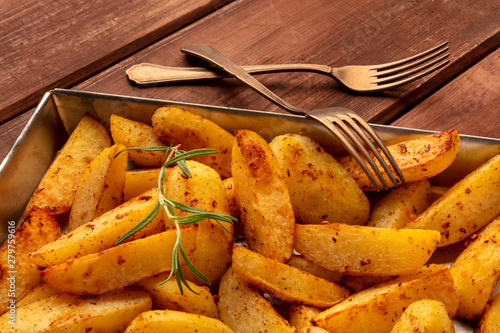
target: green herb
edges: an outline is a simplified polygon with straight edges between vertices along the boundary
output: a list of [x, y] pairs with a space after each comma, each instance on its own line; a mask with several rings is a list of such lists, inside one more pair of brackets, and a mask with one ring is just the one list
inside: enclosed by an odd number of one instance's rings
[[[219, 151], [212, 149], [197, 149], [189, 151], [178, 150], [179, 146], [174, 147], [171, 145], [167, 147], [150, 147], [146, 148], [138, 147], [133, 147], [122, 150], [115, 157], [124, 151], [129, 150], [156, 151], [166, 151], [167, 156], [166, 161], [161, 168], [157, 183], [158, 195], [158, 200], [155, 206], [151, 212], [121, 237], [114, 245], [118, 245], [148, 225], [155, 217], [161, 209], [174, 223], [176, 227], [176, 239], [172, 254], [172, 266], [169, 277], [162, 284], [168, 281], [171, 277], [175, 275], [181, 294], [183, 294], [183, 285], [187, 287], [192, 292], [196, 293], [188, 284], [182, 272], [179, 254], [180, 253], [187, 266], [191, 271], [209, 286], [210, 282], [205, 275], [198, 270], [190, 261], [182, 246], [181, 235], [181, 226], [193, 224], [209, 219], [215, 220], [224, 230], [228, 231], [221, 222], [234, 223], [237, 219], [229, 215], [209, 212], [201, 209], [195, 208], [177, 201], [169, 199], [165, 196], [165, 190], [164, 186], [166, 174], [165, 170], [169, 166], [176, 163], [187, 177], [193, 178], [185, 162], [186, 159], [198, 156], [217, 153]], [[192, 214], [185, 216], [176, 216], [174, 208]]]

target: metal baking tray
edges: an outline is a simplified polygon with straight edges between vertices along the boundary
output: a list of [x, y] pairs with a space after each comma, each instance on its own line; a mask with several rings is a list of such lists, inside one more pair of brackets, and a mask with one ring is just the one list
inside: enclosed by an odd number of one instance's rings
[[[26, 204], [51, 162], [83, 115], [88, 113], [98, 119], [108, 128], [110, 115], [114, 114], [150, 124], [153, 111], [159, 106], [168, 105], [180, 106], [202, 115], [229, 131], [241, 128], [249, 129], [258, 133], [268, 141], [275, 136], [286, 133], [303, 133], [314, 139], [326, 150], [335, 156], [348, 154], [337, 139], [322, 127], [314, 122], [301, 116], [250, 110], [193, 104], [164, 100], [148, 99], [61, 89], [55, 89], [45, 94], [20, 135], [0, 165], [0, 245], [6, 240], [8, 221], [20, 222]], [[500, 139], [461, 135], [460, 151], [457, 158], [449, 168], [431, 180], [433, 187], [442, 190], [448, 188], [483, 163], [500, 152]], [[394, 143], [433, 132], [413, 129], [372, 124], [376, 131], [386, 143]]]

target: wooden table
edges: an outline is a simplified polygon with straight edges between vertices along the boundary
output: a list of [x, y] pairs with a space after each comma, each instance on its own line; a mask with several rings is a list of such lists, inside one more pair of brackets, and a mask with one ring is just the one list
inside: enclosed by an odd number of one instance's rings
[[285, 73], [258, 76], [262, 82], [291, 103], [306, 108], [341, 106], [352, 109], [370, 122], [431, 130], [458, 129], [459, 133], [500, 138], [500, 120], [500, 2], [490, 0], [425, 1], [329, 0], [293, 1], [238, 0], [234, 1], [211, 0], [139, 1], [73, 1], [65, 2], [13, 1], [3, 0], [0, 12], [0, 57], [2, 98], [0, 102], [0, 155], [3, 159], [22, 129], [43, 93], [55, 87], [107, 93], [281, 112], [277, 107], [233, 79], [227, 79], [211, 82], [162, 85], [146, 88], [137, 86], [128, 81], [124, 71], [136, 63], [147, 62], [171, 66], [186, 66], [203, 64], [180, 53], [181, 46], [190, 43], [212, 44], [239, 64], [285, 63], [315, 63], [335, 66], [383, 63], [408, 56], [448, 40], [452, 61], [441, 71], [404, 87], [378, 94], [364, 95], [347, 92], [329, 77], [306, 73]]

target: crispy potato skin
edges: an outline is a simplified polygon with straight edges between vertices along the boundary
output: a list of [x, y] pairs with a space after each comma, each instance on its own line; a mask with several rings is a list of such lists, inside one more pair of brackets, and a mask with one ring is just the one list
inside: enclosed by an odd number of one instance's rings
[[293, 251], [293, 236], [295, 220], [288, 190], [277, 159], [265, 140], [256, 133], [248, 130], [239, 130], [235, 132], [236, 142], [233, 151], [233, 157], [232, 172], [235, 189], [234, 193], [238, 207], [241, 212], [241, 221], [245, 238], [253, 250], [265, 256], [281, 262], [286, 262], [291, 258]]
[[442, 237], [439, 246], [444, 246], [458, 242], [466, 238], [493, 220], [500, 212], [500, 154], [497, 154], [484, 164], [469, 174], [464, 178], [453, 186], [440, 197], [426, 210], [413, 221], [407, 224], [404, 228], [421, 229], [427, 229], [439, 231]]
[[170, 145], [173, 139], [174, 144], [181, 144], [181, 149], [187, 151], [200, 148], [209, 148], [218, 149], [219, 153], [212, 155], [199, 156], [192, 159], [209, 166], [216, 170], [224, 178], [231, 177], [231, 152], [234, 142], [234, 136], [213, 122], [201, 116], [187, 110], [181, 108], [171, 107], [161, 107], [156, 110], [152, 117], [152, 122], [155, 134], [160, 138], [165, 145]]
[[356, 226], [338, 223], [331, 224], [309, 225], [296, 224], [295, 231], [295, 249], [306, 258], [327, 269], [351, 275], [392, 275], [407, 274], [413, 272], [426, 263], [437, 246], [440, 236], [438, 232], [429, 230], [419, 230], [423, 233], [414, 232], [417, 230], [380, 228], [363, 226]]
[[87, 165], [106, 148], [110, 146], [111, 140], [102, 124], [90, 116], [85, 115], [81, 120], [64, 145], [43, 177], [29, 202], [25, 211], [26, 216], [34, 205], [42, 208], [54, 216], [59, 216], [69, 211], [73, 203], [79, 180]]
[[392, 333], [422, 332], [435, 333], [454, 333], [455, 331], [453, 322], [450, 317], [444, 304], [439, 301], [429, 299], [425, 299], [410, 304], [396, 323], [391, 332]]
[[[60, 237], [61, 231], [59, 225], [56, 220], [43, 210], [34, 206], [28, 215], [14, 233], [10, 235], [6, 241], [0, 249], [0, 314], [5, 312], [12, 301], [18, 302], [41, 282], [41, 275], [36, 265], [30, 262], [28, 255], [41, 246]], [[11, 281], [15, 281], [15, 289], [11, 288]]]
[[295, 217], [303, 223], [316, 224], [324, 221], [363, 225], [367, 222], [370, 209], [370, 204], [367, 198], [352, 177], [331, 155], [326, 152], [313, 140], [303, 135], [295, 134], [286, 134], [273, 139], [269, 145], [277, 158], [286, 181], [294, 211]]
[[457, 315], [467, 320], [478, 321], [483, 313], [488, 301], [499, 278], [500, 274], [500, 217], [498, 217], [477, 234], [470, 238], [470, 243], [467, 247], [452, 264], [450, 271], [454, 279], [457, 292], [460, 301]]
[[[460, 140], [457, 131], [453, 129], [411, 140], [387, 146], [389, 151], [400, 168], [407, 183], [418, 181], [430, 178], [445, 170], [454, 160], [458, 152]], [[345, 156], [337, 159], [342, 166], [351, 174], [363, 191], [374, 191], [376, 189], [370, 181], [357, 162], [350, 156]], [[389, 183], [391, 183], [385, 172], [377, 161], [377, 166]], [[387, 165], [391, 164], [386, 160]]]
[[500, 318], [500, 293], [495, 296], [489, 301], [482, 317], [474, 333], [498, 333], [499, 329], [499, 323], [498, 318]]
[[[144, 123], [124, 118], [117, 115], [111, 115], [110, 120], [110, 127], [111, 135], [115, 143], [121, 144], [127, 148], [134, 147], [153, 147], [164, 146], [163, 142], [156, 136], [152, 127]], [[148, 167], [161, 167], [165, 160], [166, 155], [164, 151], [151, 152], [138, 150], [128, 150], [129, 158], [138, 165]]]

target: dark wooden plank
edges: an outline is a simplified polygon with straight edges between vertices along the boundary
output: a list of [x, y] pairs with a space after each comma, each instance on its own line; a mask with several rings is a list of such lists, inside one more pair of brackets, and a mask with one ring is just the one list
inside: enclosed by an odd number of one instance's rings
[[461, 0], [450, 2], [434, 2], [359, 0], [333, 2], [329, 0], [300, 1], [275, 0], [270, 7], [266, 0], [236, 1], [81, 84], [75, 89], [238, 107], [267, 110], [279, 110], [274, 105], [230, 78], [212, 83], [182, 84], [143, 88], [134, 86], [126, 79], [125, 70], [135, 64], [145, 62], [176, 66], [200, 64], [180, 53], [181, 46], [190, 43], [205, 43], [213, 45], [240, 64], [308, 62], [338, 66], [352, 64], [367, 64], [391, 61], [414, 54], [445, 41], [450, 41], [451, 63], [439, 73], [404, 87], [383, 94], [371, 95], [356, 95], [341, 89], [335, 81], [328, 77], [310, 73], [290, 73], [259, 76], [263, 82], [293, 104], [306, 108], [315, 108], [331, 106], [344, 106], [357, 112], [371, 122], [384, 123], [433, 91], [482, 57], [500, 44], [500, 3], [493, 1]]
[[28, 0], [22, 1], [2, 0], [0, 14], [0, 88], [2, 94], [0, 101], [0, 122], [34, 105], [46, 90], [56, 87], [69, 87], [94, 74], [187, 24], [212, 11], [217, 9], [227, 1], [221, 0], [176, 0], [172, 1], [156, 0], [135, 1], [99, 0], [90, 2], [82, 0], [62, 1], [42, 1]]
[[434, 94], [394, 121], [391, 125], [439, 131], [449, 128], [454, 128], [462, 134], [500, 138], [500, 49], [499, 49], [474, 66]]

